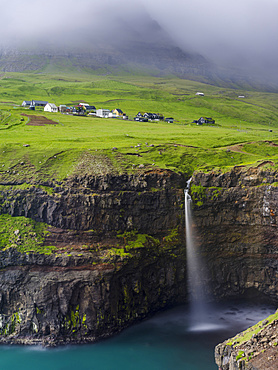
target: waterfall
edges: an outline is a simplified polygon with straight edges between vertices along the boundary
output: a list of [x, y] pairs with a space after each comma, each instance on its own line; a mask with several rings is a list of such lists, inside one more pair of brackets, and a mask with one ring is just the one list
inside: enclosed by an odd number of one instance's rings
[[194, 235], [192, 217], [191, 204], [192, 200], [189, 194], [191, 178], [187, 183], [187, 187], [184, 191], [185, 195], [185, 223], [186, 239], [187, 261], [187, 278], [189, 294], [190, 314], [189, 312], [190, 320], [190, 330], [210, 330], [212, 327], [210, 316], [211, 312], [210, 306], [208, 302], [209, 300], [203, 264], [196, 250], [195, 236]]

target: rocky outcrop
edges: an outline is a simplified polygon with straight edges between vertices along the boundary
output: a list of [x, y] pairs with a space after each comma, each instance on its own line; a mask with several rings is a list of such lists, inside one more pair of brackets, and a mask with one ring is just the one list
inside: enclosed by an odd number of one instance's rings
[[278, 352], [277, 348], [278, 342], [278, 319], [277, 321], [278, 312], [275, 314], [243, 332], [219, 345], [215, 349], [215, 355], [216, 363], [219, 367], [219, 369], [226, 370], [234, 370], [238, 369], [247, 370], [256, 370], [261, 369], [266, 370], [277, 369], [278, 365]]
[[[192, 191], [192, 196], [194, 200], [194, 215], [199, 238], [199, 246], [206, 261], [213, 293], [218, 299], [244, 295], [259, 299], [270, 300], [277, 303], [278, 299], [277, 274], [278, 264], [277, 220], [278, 190], [277, 184], [278, 178], [277, 171], [260, 167], [247, 169], [241, 168], [235, 168], [231, 171], [226, 173], [211, 173], [207, 174], [199, 173], [194, 176]], [[217, 346], [215, 350], [215, 360], [220, 370], [253, 369], [276, 369], [278, 365], [277, 342], [277, 318], [270, 322], [266, 320], [245, 332]]]
[[277, 217], [278, 193], [277, 181], [278, 175], [276, 171], [266, 171], [262, 168], [250, 169], [246, 171], [241, 168], [236, 168], [227, 173], [196, 174], [193, 179], [192, 194], [194, 202], [194, 213], [200, 248], [208, 266], [211, 285], [214, 295], [220, 299], [251, 293], [266, 296], [274, 302], [278, 302], [277, 272], [278, 264]]

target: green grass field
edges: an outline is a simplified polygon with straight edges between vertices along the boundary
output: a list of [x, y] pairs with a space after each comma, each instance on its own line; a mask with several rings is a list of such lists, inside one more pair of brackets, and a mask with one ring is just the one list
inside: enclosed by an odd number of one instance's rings
[[[269, 165], [278, 167], [278, 95], [273, 93], [227, 89], [180, 79], [171, 76], [162, 78], [145, 76], [100, 76], [87, 74], [67, 73], [57, 75], [44, 73], [2, 73], [0, 81], [0, 177], [1, 181], [32, 182], [40, 182], [48, 180], [60, 181], [72, 175], [86, 172], [92, 174], [132, 172], [140, 170], [138, 165], [144, 165], [143, 170], [154, 168], [166, 168], [191, 174], [195, 170], [208, 171], [214, 169], [221, 169], [225, 171], [236, 165], [256, 166], [263, 161], [268, 161]], [[128, 116], [133, 117], [138, 112], [151, 112], [162, 113], [165, 117], [172, 116], [175, 120], [173, 124], [153, 122], [143, 123], [139, 122], [87, 117], [77, 117], [55, 113], [46, 113], [41, 109], [34, 112], [19, 106], [23, 100], [48, 100], [57, 105], [63, 104], [72, 105], [82, 101], [94, 105], [98, 108], [121, 108]], [[20, 114], [42, 115], [57, 122], [57, 125], [34, 126], [27, 125], [29, 119]], [[215, 126], [198, 126], [191, 122], [202, 116], [211, 117], [216, 120]], [[196, 96], [196, 91], [203, 91], [204, 97]], [[237, 97], [244, 94], [244, 100]]]

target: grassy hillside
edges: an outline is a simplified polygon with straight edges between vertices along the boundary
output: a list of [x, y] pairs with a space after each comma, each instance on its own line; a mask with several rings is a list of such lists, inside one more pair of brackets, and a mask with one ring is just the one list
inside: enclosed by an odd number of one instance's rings
[[[159, 78], [144, 76], [97, 76], [86, 74], [68, 74], [52, 75], [44, 73], [7, 73], [0, 77], [0, 180], [21, 182], [30, 181], [61, 180], [75, 174], [87, 172], [98, 174], [111, 171], [122, 172], [130, 172], [138, 170], [139, 164], [144, 165], [144, 170], [158, 167], [191, 173], [197, 169], [208, 171], [216, 167], [226, 171], [234, 165], [256, 165], [265, 160], [272, 166], [278, 165], [278, 98], [277, 94], [219, 88], [214, 86], [179, 79], [175, 77]], [[138, 111], [162, 113], [165, 117], [172, 116], [175, 120], [173, 124], [163, 123], [146, 123], [87, 117], [77, 117], [55, 113], [45, 113], [41, 110], [31, 111], [20, 106], [23, 100], [46, 100], [57, 105], [62, 104], [72, 105], [82, 101], [92, 104], [99, 108], [120, 108], [132, 118]], [[29, 126], [30, 119], [21, 113], [32, 115], [42, 115], [58, 123], [42, 126]], [[191, 122], [203, 116], [208, 116], [216, 120], [216, 126], [197, 126]], [[196, 91], [203, 91], [204, 97], [196, 96]], [[244, 99], [237, 97], [244, 94]]]

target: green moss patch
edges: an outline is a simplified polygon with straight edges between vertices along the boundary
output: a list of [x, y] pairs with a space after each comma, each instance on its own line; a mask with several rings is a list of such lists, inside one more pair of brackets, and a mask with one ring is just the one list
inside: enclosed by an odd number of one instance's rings
[[129, 251], [136, 250], [142, 248], [155, 248], [159, 246], [161, 242], [157, 239], [147, 234], [138, 234], [137, 231], [132, 231], [130, 232], [126, 232], [122, 234], [118, 234], [117, 237], [122, 239], [124, 243], [124, 247], [125, 251]]
[[235, 347], [239, 346], [248, 341], [252, 338], [252, 336], [258, 333], [263, 329], [264, 325], [264, 323], [271, 324], [273, 321], [278, 319], [278, 310], [272, 315], [271, 315], [266, 319], [259, 322], [255, 325], [249, 328], [241, 333], [230, 339], [227, 343], [227, 345], [232, 345]]
[[48, 233], [47, 229], [48, 225], [44, 223], [38, 222], [28, 218], [22, 217], [12, 217], [6, 214], [2, 214], [0, 217], [0, 250], [5, 250], [11, 248], [15, 248], [21, 252], [30, 252], [48, 254], [52, 253], [57, 247], [51, 246], [44, 246], [44, 240]]

